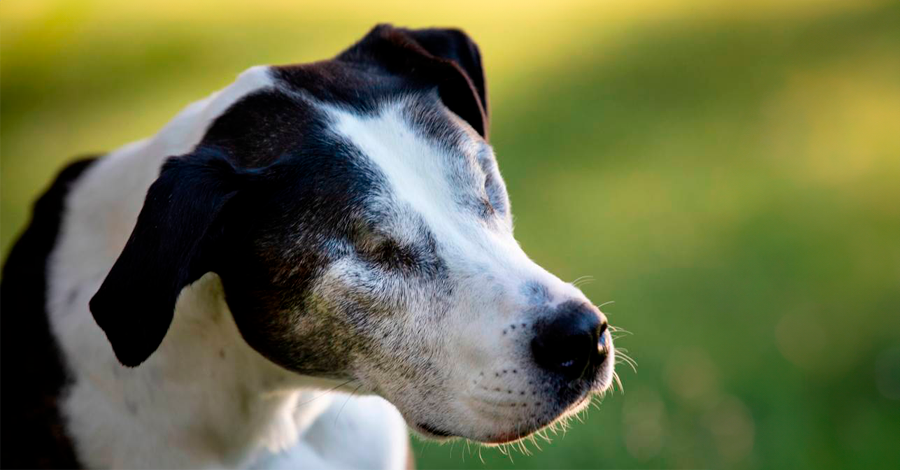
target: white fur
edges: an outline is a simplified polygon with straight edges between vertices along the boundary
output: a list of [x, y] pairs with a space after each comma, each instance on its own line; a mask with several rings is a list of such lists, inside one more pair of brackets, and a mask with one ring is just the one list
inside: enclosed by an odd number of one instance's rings
[[300, 377], [272, 364], [246, 345], [237, 330], [223, 298], [219, 277], [210, 273], [182, 291], [169, 332], [160, 347], [143, 365], [132, 369], [119, 365], [105, 336], [86, 307], [120, 253], [134, 225], [146, 192], [167, 157], [191, 152], [211, 121], [244, 95], [273, 85], [267, 67], [255, 67], [242, 74], [231, 86], [187, 107], [156, 136], [121, 148], [93, 165], [69, 194], [59, 240], [49, 262], [48, 308], [52, 329], [75, 381], [60, 403], [80, 460], [90, 467], [131, 468], [362, 468], [403, 468], [409, 445], [405, 424], [395, 409], [381, 398], [359, 398], [325, 391], [332, 383]]
[[[365, 116], [294, 94], [331, 114], [333, 130], [351, 141], [387, 178], [389, 198], [421, 218], [437, 240], [456, 293], [441, 301], [403, 282], [392, 281], [349, 256], [328, 266], [313, 290], [320, 300], [336, 297], [366, 278], [372, 285], [389, 281], [404, 301], [403, 312], [396, 312], [393, 335], [392, 352], [407, 351], [408, 368], [434, 361], [412, 382], [386, 364], [354, 364], [353, 375], [363, 391], [376, 391], [384, 398], [341, 395], [338, 383], [301, 376], [278, 367], [244, 343], [227, 306], [219, 277], [210, 272], [180, 292], [172, 324], [159, 349], [137, 368], [123, 368], [86, 307], [121, 252], [135, 224], [146, 193], [167, 157], [189, 153], [199, 142], [210, 123], [244, 95], [276, 85], [266, 67], [247, 70], [231, 86], [187, 108], [154, 137], [119, 149], [90, 167], [68, 195], [58, 243], [49, 261], [48, 309], [52, 328], [75, 380], [60, 403], [81, 462], [92, 467], [137, 468], [403, 468], [409, 452], [406, 422], [422, 430], [434, 429], [491, 443], [532, 431], [559, 417], [563, 410], [554, 407], [552, 393], [541, 387], [541, 372], [524, 348], [532, 338], [524, 326], [557, 304], [571, 300], [588, 302], [581, 292], [530, 261], [513, 237], [509, 213], [483, 219], [460, 206], [458, 183], [483, 186], [485, 175], [475, 155], [490, 148], [470, 127], [441, 107], [457, 125], [463, 147], [440, 146], [409, 124], [405, 112], [417, 96], [386, 103], [378, 113]], [[398, 220], [391, 236], [411, 241], [415, 238], [416, 222]], [[532, 282], [546, 288], [547, 296], [536, 305], [522, 288]], [[610, 351], [601, 389], [607, 387], [614, 353]]]
[[[379, 113], [362, 116], [346, 109], [328, 107], [336, 130], [362, 151], [388, 179], [390, 197], [410, 207], [421, 216], [441, 246], [443, 258], [457, 286], [448, 314], [443, 316], [427, 301], [413, 307], [409, 323], [416, 325], [428, 324], [434, 317], [444, 317], [443, 323], [411, 332], [419, 342], [435, 345], [447, 359], [439, 365], [448, 378], [423, 390], [380, 377], [377, 372], [362, 381], [396, 405], [410, 424], [424, 423], [478, 440], [489, 440], [528, 428], [534, 422], [530, 415], [545, 413], [548, 400], [525, 400], [532, 392], [543, 393], [527, 376], [535, 367], [529, 354], [522, 354], [523, 339], [512, 340], [512, 334], [501, 338], [501, 331], [509, 325], [523, 325], [531, 305], [521, 286], [533, 281], [547, 288], [550, 300], [542, 306], [548, 309], [569, 300], [588, 301], [581, 291], [551, 274], [529, 259], [514, 238], [509, 220], [498, 214], [490, 221], [479, 220], [480, 215], [460, 207], [458, 196], [462, 192], [454, 184], [462, 174], [474, 179], [482, 171], [477, 165], [475, 155], [489, 147], [471, 128], [453, 115], [448, 116], [460, 123], [461, 149], [436, 145], [411, 126], [404, 109], [415, 105], [414, 98], [385, 103]], [[333, 263], [327, 276], [339, 283], [340, 278], [360, 279], [365, 276], [352, 261]], [[392, 236], [403, 240], [406, 236], [402, 227], [395, 227]], [[416, 228], [412, 226], [405, 229], [411, 239]]]

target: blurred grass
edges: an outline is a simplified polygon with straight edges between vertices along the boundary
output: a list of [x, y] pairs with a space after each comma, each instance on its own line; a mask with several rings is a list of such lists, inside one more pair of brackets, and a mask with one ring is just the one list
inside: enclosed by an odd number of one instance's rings
[[164, 1], [149, 5], [108, 2], [0, 2], [0, 232], [4, 254], [25, 222], [29, 204], [64, 162], [81, 153], [106, 150], [155, 132], [184, 105], [224, 85], [250, 64], [310, 61], [332, 56], [380, 20], [411, 26], [452, 25], [467, 29], [482, 47], [491, 89], [494, 145], [512, 197], [518, 238], [535, 260], [565, 279], [594, 276], [582, 289], [596, 302], [617, 301], [604, 309], [615, 323], [635, 333], [618, 341], [641, 363], [636, 374], [620, 366], [627, 393], [610, 395], [585, 419], [529, 457], [466, 446], [416, 443], [420, 468], [613, 468], [622, 467], [847, 468], [900, 468], [900, 250], [900, 5], [896, 2], [564, 1], [555, 4], [463, 1], [430, 4], [330, 2], [313, 7], [287, 1], [257, 5]]

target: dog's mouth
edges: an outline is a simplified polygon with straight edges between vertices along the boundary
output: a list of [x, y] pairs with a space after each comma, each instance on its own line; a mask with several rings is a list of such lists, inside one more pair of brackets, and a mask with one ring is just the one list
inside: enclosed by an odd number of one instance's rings
[[[583, 378], [575, 381], [566, 381], [541, 377], [540, 387], [524, 388], [539, 380], [534, 378], [528, 379], [519, 370], [520, 381], [514, 382], [481, 384], [479, 379], [473, 380], [472, 388], [464, 395], [461, 412], [466, 424], [460, 427], [452, 421], [443, 424], [440, 419], [436, 425], [433, 420], [407, 421], [416, 432], [424, 438], [442, 441], [455, 438], [463, 438], [486, 445], [501, 445], [521, 440], [577, 413], [589, 405], [593, 397], [604, 394], [612, 386], [615, 351], [610, 347], [604, 361], [591, 372], [586, 372]], [[504, 375], [508, 370], [503, 370], [493, 374], [496, 378]], [[515, 369], [509, 368], [510, 373], [516, 374]], [[491, 374], [479, 374], [483, 378]]]
[[456, 437], [453, 433], [447, 431], [426, 423], [417, 423], [413, 426], [418, 432], [426, 437], [438, 440], [451, 438]]
[[[518, 432], [502, 433], [491, 436], [485, 439], [479, 439], [476, 441], [490, 445], [498, 445], [516, 441], [524, 438], [541, 428], [537, 428], [524, 432]], [[450, 432], [425, 423], [418, 423], [413, 426], [417, 432], [430, 439], [437, 440], [445, 440], [460, 437]]]
[[567, 415], [582, 409], [591, 399], [594, 393], [587, 393], [570, 406], [563, 408], [560, 412], [550, 415], [543, 419], [533, 419], [526, 424], [519, 424], [515, 426], [515, 431], [499, 431], [476, 437], [462, 435], [429, 423], [419, 422], [412, 425], [413, 429], [425, 438], [439, 441], [462, 437], [485, 445], [499, 445], [517, 441], [528, 437]]
[[594, 395], [593, 392], [588, 392], [575, 402], [553, 416], [540, 421], [533, 421], [523, 429], [517, 426], [515, 432], [501, 432], [480, 440], [483, 444], [494, 445], [505, 444], [523, 439], [551, 425], [557, 421], [584, 408], [591, 400]]

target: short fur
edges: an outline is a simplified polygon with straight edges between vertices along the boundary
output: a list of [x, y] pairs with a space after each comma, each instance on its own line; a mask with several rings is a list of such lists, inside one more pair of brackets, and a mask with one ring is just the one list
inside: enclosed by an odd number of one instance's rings
[[[409, 30], [382, 25], [332, 60], [303, 65], [251, 68], [227, 88], [187, 108], [155, 136], [67, 170], [37, 205], [33, 222], [11, 253], [3, 278], [4, 357], [9, 358], [8, 334], [40, 343], [39, 355], [48, 372], [40, 397], [52, 403], [27, 428], [42, 451], [22, 446], [9, 453], [5, 430], [25, 426], [26, 412], [7, 415], [7, 389], [3, 390], [4, 466], [79, 465], [98, 467], [403, 468], [409, 452], [406, 425], [431, 438], [463, 437], [489, 444], [519, 439], [584, 406], [591, 394], [609, 387], [615, 355], [603, 315], [576, 289], [532, 263], [514, 240], [509, 200], [488, 139], [487, 91], [478, 47], [460, 30]], [[576, 361], [569, 361], [569, 333], [587, 341]], [[35, 370], [16, 367], [16, 380]], [[13, 339], [16, 354], [28, 347]], [[341, 395], [348, 392], [381, 397]]]

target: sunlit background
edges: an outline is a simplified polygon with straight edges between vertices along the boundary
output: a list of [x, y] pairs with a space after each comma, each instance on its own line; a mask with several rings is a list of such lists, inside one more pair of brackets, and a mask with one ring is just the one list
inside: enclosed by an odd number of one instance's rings
[[534, 260], [566, 280], [592, 276], [581, 288], [596, 302], [616, 301], [604, 307], [613, 323], [633, 333], [617, 340], [639, 363], [636, 372], [620, 364], [625, 393], [610, 394], [580, 422], [527, 446], [533, 455], [467, 445], [415, 442], [419, 468], [489, 468], [726, 467], [737, 468], [900, 468], [900, 39], [900, 3], [878, 1], [657, 1], [609, 0], [399, 2], [395, 1], [251, 2], [156, 0], [152, 2], [5, 0], [0, 3], [0, 174], [2, 178], [2, 248], [4, 257], [28, 218], [29, 206], [64, 163], [78, 156], [107, 150], [154, 133], [183, 106], [229, 83], [240, 71], [256, 64], [306, 62], [333, 56], [380, 21], [415, 27], [436, 25], [463, 27], [482, 47], [492, 107], [492, 140], [513, 201], [517, 237]]

